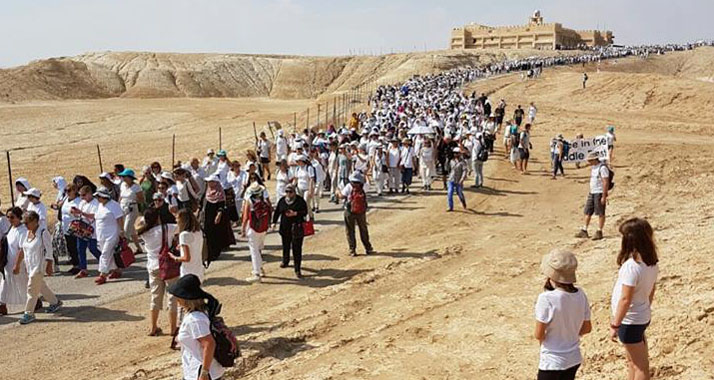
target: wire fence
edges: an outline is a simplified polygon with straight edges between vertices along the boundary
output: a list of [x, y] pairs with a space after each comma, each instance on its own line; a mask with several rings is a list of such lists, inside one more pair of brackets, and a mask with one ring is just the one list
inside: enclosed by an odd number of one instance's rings
[[[33, 141], [29, 135], [26, 146], [4, 147], [6, 165], [0, 165], [0, 176], [7, 185], [0, 186], [0, 207], [4, 210], [9, 208], [18, 195], [13, 182], [20, 177], [27, 178], [31, 185], [41, 190], [43, 194], [42, 201], [48, 205], [54, 201], [56, 193], [52, 186], [52, 177], [62, 176], [69, 182], [77, 175], [83, 175], [98, 184], [98, 175], [103, 171], [113, 171], [114, 165], [120, 163], [139, 172], [142, 167], [156, 161], [160, 162], [165, 171], [177, 164], [194, 157], [202, 159], [207, 149], [226, 149], [231, 159], [242, 158], [246, 149], [254, 149], [255, 143], [252, 122], [226, 120], [204, 128], [161, 128], [147, 136], [129, 134], [120, 130], [107, 131], [94, 138], [58, 143], [44, 141], [48, 136], [34, 136], [40, 141]], [[325, 129], [330, 125], [346, 125], [352, 112], [361, 111], [366, 105], [370, 95], [378, 85], [374, 83], [365, 83], [342, 92], [323, 96], [309, 107], [283, 116], [278, 121], [285, 133], [301, 133], [305, 128], [314, 130]], [[255, 123], [257, 135], [263, 130], [271, 139], [276, 131], [269, 128], [267, 123]]]

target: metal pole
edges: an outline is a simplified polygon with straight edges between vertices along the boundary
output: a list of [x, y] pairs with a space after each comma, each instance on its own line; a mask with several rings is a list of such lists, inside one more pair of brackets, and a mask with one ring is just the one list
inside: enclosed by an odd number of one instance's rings
[[100, 173], [103, 173], [103, 167], [101, 153], [99, 144], [97, 144], [97, 150], [98, 158], [100, 169]]
[[173, 134], [172, 141], [172, 163], [171, 167], [172, 171], [175, 164], [175, 144], [176, 136], [177, 135]]
[[10, 187], [11, 201], [12, 207], [15, 207], [14, 190], [14, 185], [12, 177], [11, 166], [10, 152], [9, 149], [6, 153], [8, 170], [8, 174]]

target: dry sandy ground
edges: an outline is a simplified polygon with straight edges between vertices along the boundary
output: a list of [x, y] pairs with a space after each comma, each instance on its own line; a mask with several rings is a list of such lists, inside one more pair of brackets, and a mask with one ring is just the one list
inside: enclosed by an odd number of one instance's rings
[[[227, 378], [332, 379], [363, 378], [465, 379], [495, 378], [532, 379], [537, 369], [538, 345], [532, 338], [534, 301], [544, 281], [537, 268], [542, 254], [557, 246], [573, 248], [580, 260], [579, 279], [592, 304], [594, 329], [581, 343], [585, 360], [579, 379], [622, 379], [626, 370], [622, 347], [607, 340], [610, 292], [616, 275], [617, 223], [631, 216], [646, 216], [656, 228], [660, 251], [660, 277], [649, 335], [653, 373], [660, 379], [711, 379], [714, 372], [714, 317], [713, 226], [714, 204], [709, 197], [714, 181], [711, 172], [714, 156], [711, 83], [696, 76], [679, 76], [665, 69], [681, 59], [710, 68], [713, 49], [655, 57], [651, 70], [633, 70], [629, 60], [602, 67], [601, 73], [589, 66], [589, 89], [580, 89], [581, 67], [547, 70], [539, 81], [521, 82], [514, 76], [475, 85], [477, 91], [493, 91], [512, 105], [535, 101], [540, 109], [532, 140], [535, 147], [530, 175], [519, 175], [497, 156], [488, 162], [486, 188], [467, 192], [469, 211], [446, 214], [443, 193], [418, 194], [379, 205], [369, 216], [372, 239], [380, 254], [370, 257], [347, 258], [344, 237], [338, 227], [308, 240], [305, 251], [316, 256], [304, 264], [311, 277], [295, 283], [277, 274], [275, 280], [249, 287], [228, 281], [207, 288], [226, 304], [224, 315], [240, 339], [245, 359]], [[167, 379], [180, 377], [179, 355], [166, 351], [167, 339], [146, 338], [146, 293], [106, 304], [97, 314], [64, 316], [84, 323], [44, 323], [4, 329], [0, 339], [2, 350], [3, 377], [38, 379], [94, 378], [101, 379]], [[602, 132], [607, 123], [617, 125], [618, 141], [614, 159], [617, 184], [609, 205], [605, 240], [598, 242], [575, 239], [588, 184], [588, 169], [567, 168], [566, 179], [549, 180], [548, 142], [555, 133], [591, 135]], [[240, 278], [248, 271], [246, 262], [214, 273], [211, 277]], [[268, 264], [269, 273], [278, 273], [277, 263]]]

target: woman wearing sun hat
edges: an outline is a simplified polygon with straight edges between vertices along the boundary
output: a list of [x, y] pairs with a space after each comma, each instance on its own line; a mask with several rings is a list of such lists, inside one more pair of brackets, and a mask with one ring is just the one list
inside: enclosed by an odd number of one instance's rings
[[136, 175], [132, 169], [125, 169], [118, 174], [122, 181], [120, 188], [119, 202], [124, 216], [124, 224], [123, 228], [127, 235], [127, 237], [133, 241], [136, 247], [136, 254], [143, 253], [139, 242], [139, 238], [135, 228], [136, 221], [139, 215], [138, 204], [145, 202], [143, 190], [139, 185], [135, 183], [136, 179]]
[[543, 257], [541, 264], [541, 273], [547, 277], [543, 292], [538, 297], [535, 307], [536, 324], [534, 337], [540, 342], [540, 356], [538, 380], [573, 380], [582, 361], [579, 344], [580, 337], [590, 332], [592, 328], [590, 320], [590, 308], [586, 294], [582, 289], [574, 286], [576, 279], [577, 259], [572, 252], [561, 249], [555, 249]]
[[211, 324], [208, 314], [211, 310], [218, 310], [218, 302], [213, 296], [201, 289], [199, 278], [191, 273], [182, 277], [168, 288], [168, 292], [175, 297], [176, 301], [186, 313], [181, 323], [176, 339], [180, 345], [182, 354], [183, 380], [219, 380], [226, 370], [214, 358], [216, 343], [211, 332]]
[[252, 276], [247, 278], [246, 281], [251, 282], [259, 282], [263, 273], [262, 264], [262, 252], [264, 245], [265, 236], [269, 227], [272, 210], [270, 203], [265, 200], [264, 195], [265, 187], [254, 181], [246, 191], [246, 199], [242, 213], [243, 217], [241, 232], [248, 240], [248, 244], [251, 257], [252, 267]]
[[107, 278], [118, 278], [122, 275], [117, 267], [114, 258], [114, 252], [120, 238], [124, 233], [125, 218], [121, 206], [117, 202], [112, 200], [108, 189], [100, 186], [94, 194], [99, 203], [94, 218], [96, 226], [97, 245], [101, 253], [99, 260], [99, 268], [100, 276], [94, 281], [98, 285], [106, 284]]

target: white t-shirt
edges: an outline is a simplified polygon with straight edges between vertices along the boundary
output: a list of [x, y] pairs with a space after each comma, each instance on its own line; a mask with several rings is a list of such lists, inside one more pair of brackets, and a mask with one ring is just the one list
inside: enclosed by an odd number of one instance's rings
[[135, 183], [130, 186], [125, 183], [127, 182], [122, 182], [120, 186], [120, 205], [124, 208], [137, 203], [137, 194], [142, 191], [141, 187]]
[[[147, 255], [147, 262], [146, 267], [149, 272], [159, 269], [159, 256], [163, 243], [163, 234], [161, 225], [158, 225], [140, 235], [144, 242], [144, 250]], [[176, 229], [176, 224], [166, 224], [167, 238], [167, 244], [170, 244]]]
[[296, 168], [295, 172], [295, 176], [297, 179], [297, 185], [299, 189], [304, 190], [309, 189], [310, 180], [315, 180], [315, 169], [310, 167], [306, 165], [304, 166], [300, 166]]
[[591, 170], [590, 185], [590, 194], [599, 194], [603, 193], [603, 189], [602, 178], [609, 178], [609, 171], [606, 166], [602, 164], [597, 164], [599, 165], [592, 166]]
[[431, 163], [434, 162], [434, 148], [432, 147], [422, 147], [420, 151], [420, 161], [425, 164]]
[[[203, 357], [203, 352], [202, 347], [198, 339], [211, 335], [210, 326], [210, 321], [206, 313], [195, 311], [185, 315], [181, 324], [177, 337], [177, 341], [181, 345], [182, 357], [183, 380], [197, 380], [199, 375], [199, 370], [202, 365]], [[225, 370], [215, 359], [212, 360], [209, 372], [212, 379], [220, 378], [223, 374]]]
[[260, 158], [269, 158], [269, 150], [271, 145], [269, 140], [259, 140], [258, 145], [259, 152], [260, 156]]
[[24, 253], [24, 260], [29, 277], [44, 271], [45, 266], [43, 265], [45, 261], [54, 262], [53, 257], [52, 238], [47, 229], [45, 229], [38, 227], [35, 237], [31, 240], [29, 238], [29, 232], [23, 235], [20, 245]]
[[616, 312], [618, 303], [622, 296], [622, 285], [634, 287], [633, 297], [627, 313], [622, 323], [628, 325], [642, 325], [650, 322], [651, 316], [651, 311], [649, 297], [654, 286], [658, 275], [658, 267], [656, 264], [652, 266], [648, 266], [643, 262], [637, 262], [631, 257], [620, 267], [617, 280], [614, 287], [611, 301], [612, 315]]
[[99, 203], [95, 215], [95, 220], [96, 228], [95, 230], [98, 241], [104, 241], [119, 237], [119, 228], [117, 220], [124, 215], [120, 206], [116, 201], [110, 200], [105, 205]]
[[287, 157], [288, 153], [288, 147], [287, 140], [283, 137], [278, 137], [276, 140], [276, 154], [279, 159], [284, 159]]
[[545, 339], [541, 345], [539, 370], [564, 370], [581, 363], [582, 358], [579, 346], [579, 333], [584, 321], [590, 320], [590, 309], [587, 297], [583, 290], [579, 288], [577, 293], [569, 293], [559, 288], [552, 291], [545, 291], [538, 296], [535, 308], [535, 317], [537, 321], [547, 324]]
[[205, 269], [202, 262], [203, 236], [201, 231], [192, 232], [184, 231], [179, 233], [179, 246], [185, 245], [189, 248], [190, 256], [190, 262], [181, 262], [180, 275], [182, 276], [189, 274], [194, 274], [203, 282], [204, 273]]
[[393, 168], [398, 167], [400, 162], [400, 148], [389, 147], [388, 152], [388, 158], [387, 156], [388, 167]]
[[36, 204], [30, 202], [27, 208], [27, 212], [32, 211], [36, 212], [39, 216], [39, 229], [47, 229], [47, 211], [46, 207], [41, 201]]
[[71, 210], [73, 207], [79, 209], [81, 201], [79, 197], [78, 197], [73, 200], [66, 199], [63, 203], [61, 209], [61, 213], [62, 229], [64, 234], [67, 236], [69, 227], [72, 221], [76, 219], [71, 213]]
[[413, 168], [413, 164], [414, 150], [412, 147], [402, 147], [400, 164], [405, 168]]
[[[98, 200], [94, 197], [89, 203], [84, 200], [81, 201], [78, 207], [82, 213], [89, 214], [96, 214], [99, 204]], [[92, 239], [96, 239], [96, 224], [95, 220], [91, 220], [85, 217], [80, 218], [85, 222], [90, 224], [95, 228], [92, 235]]]

